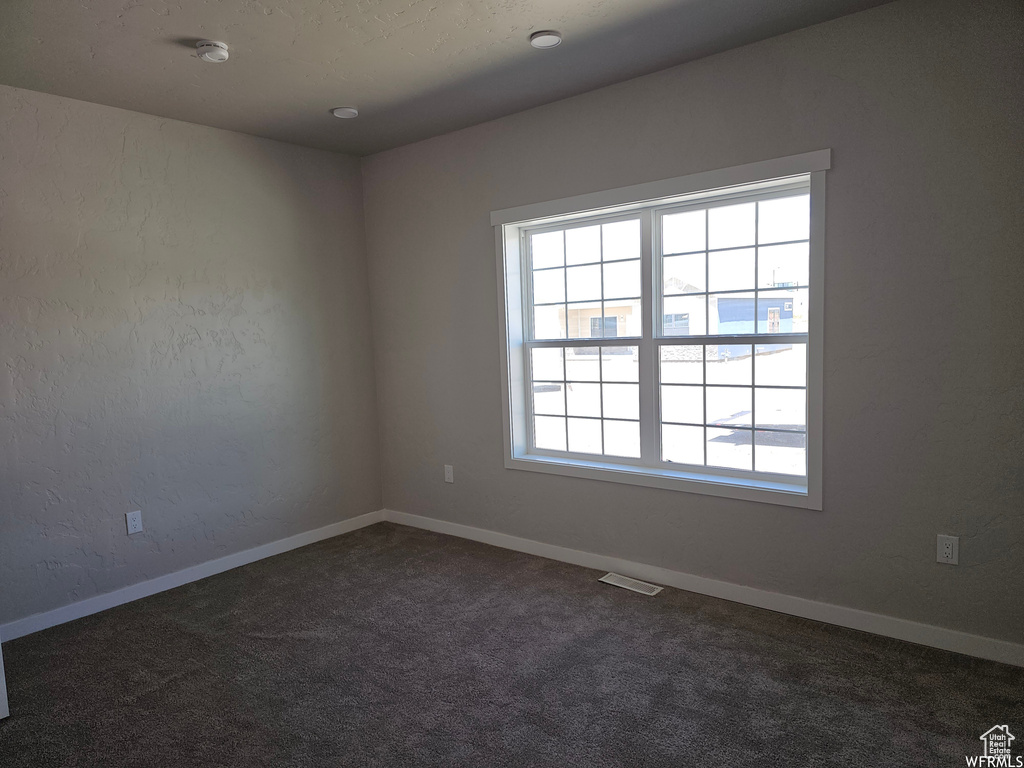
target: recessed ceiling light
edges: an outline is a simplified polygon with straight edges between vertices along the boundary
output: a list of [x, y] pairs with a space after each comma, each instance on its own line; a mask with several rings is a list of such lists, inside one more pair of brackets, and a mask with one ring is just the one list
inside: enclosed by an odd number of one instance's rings
[[336, 117], [346, 119], [355, 118], [359, 115], [357, 107], [338, 107], [331, 110], [332, 114]]
[[530, 44], [534, 47], [540, 49], [547, 49], [556, 47], [562, 42], [562, 38], [559, 32], [551, 30], [545, 30], [533, 33], [530, 37]]
[[229, 57], [228, 47], [225, 43], [217, 41], [203, 40], [196, 44], [197, 54], [202, 60], [213, 63], [220, 63], [226, 61]]

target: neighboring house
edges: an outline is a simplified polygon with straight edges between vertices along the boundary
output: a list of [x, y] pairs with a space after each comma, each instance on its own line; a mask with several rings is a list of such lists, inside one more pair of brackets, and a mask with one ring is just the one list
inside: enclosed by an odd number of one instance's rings
[[[603, 319], [602, 314], [601, 301], [568, 304], [568, 338], [616, 337], [621, 336], [641, 336], [639, 305], [629, 301], [616, 302], [616, 300], [605, 301]], [[559, 310], [560, 321], [565, 310]]]
[[[567, 309], [559, 309], [560, 321], [568, 311], [568, 337], [573, 338], [639, 336], [641, 332], [639, 305], [629, 301], [621, 302], [605, 301], [603, 314], [600, 301], [569, 304]], [[710, 294], [710, 309], [712, 327], [717, 319], [717, 334], [751, 333], [755, 310], [755, 301], [752, 295], [738, 296], [718, 296]], [[768, 297], [762, 294], [757, 301], [757, 333], [788, 333], [793, 331], [794, 296], [786, 292]], [[664, 330], [668, 336], [690, 336], [691, 319], [688, 313], [667, 313], [663, 316]], [[702, 318], [697, 327], [704, 327]]]
[[[718, 318], [718, 333], [724, 334], [737, 333], [751, 333], [750, 325], [755, 313], [755, 301], [753, 296], [735, 297], [724, 296], [718, 297], [712, 295], [710, 312]], [[787, 333], [793, 331], [793, 317], [794, 297], [788, 293], [769, 297], [761, 296], [757, 301], [757, 333]]]

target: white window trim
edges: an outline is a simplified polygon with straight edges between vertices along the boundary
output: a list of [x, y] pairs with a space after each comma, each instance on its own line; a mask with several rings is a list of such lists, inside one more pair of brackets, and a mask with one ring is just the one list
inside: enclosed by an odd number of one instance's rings
[[[831, 167], [831, 151], [827, 149], [787, 157], [491, 212], [491, 222], [495, 229], [500, 332], [504, 341], [500, 358], [503, 417], [504, 464], [506, 468], [614, 482], [818, 510], [822, 509], [823, 363], [825, 195], [825, 171]], [[666, 205], [684, 197], [688, 203], [704, 192], [717, 197], [727, 187], [765, 182], [766, 186], [793, 176], [809, 176], [811, 201], [807, 394], [807, 477], [792, 481], [730, 477], [728, 471], [707, 472], [661, 468], [601, 457], [528, 452], [525, 368], [523, 349], [524, 317], [520, 223], [570, 221], [646, 204]], [[652, 291], [651, 260], [653, 232], [646, 226], [642, 234], [642, 254], [645, 291]], [[641, 366], [641, 411], [653, 407], [653, 365]], [[655, 300], [642, 302], [644, 339], [653, 339]], [[678, 337], [697, 342], [701, 337]], [[622, 343], [637, 343], [624, 337]]]

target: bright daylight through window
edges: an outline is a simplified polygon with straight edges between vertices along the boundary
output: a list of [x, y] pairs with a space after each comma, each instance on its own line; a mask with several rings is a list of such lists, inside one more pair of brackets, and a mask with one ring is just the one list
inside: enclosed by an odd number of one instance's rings
[[504, 393], [507, 410], [506, 466], [809, 507], [820, 506], [821, 297], [823, 260], [824, 174], [830, 155], [825, 151], [496, 213], [506, 346]]

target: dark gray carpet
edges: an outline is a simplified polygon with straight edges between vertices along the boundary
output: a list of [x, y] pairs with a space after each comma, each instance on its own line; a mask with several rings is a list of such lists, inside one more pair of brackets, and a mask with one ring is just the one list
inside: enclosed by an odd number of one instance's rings
[[959, 766], [981, 751], [980, 733], [1005, 722], [1024, 745], [1024, 670], [915, 646], [669, 589], [652, 599], [596, 582], [598, 572], [400, 526], [381, 524], [4, 644], [13, 717], [0, 724], [0, 766], [155, 766], [482, 766]]

